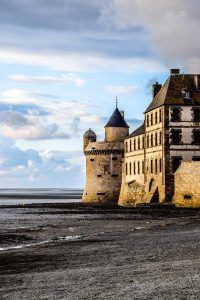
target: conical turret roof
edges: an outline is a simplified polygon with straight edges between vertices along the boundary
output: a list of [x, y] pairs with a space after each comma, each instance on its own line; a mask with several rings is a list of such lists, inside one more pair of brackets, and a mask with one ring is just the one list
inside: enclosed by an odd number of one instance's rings
[[117, 106], [116, 108], [111, 116], [109, 120], [105, 126], [105, 128], [108, 127], [124, 127], [129, 128], [118, 108]]
[[96, 137], [96, 133], [92, 130], [91, 129], [90, 127], [89, 130], [88, 130], [84, 133], [83, 137], [86, 138]]

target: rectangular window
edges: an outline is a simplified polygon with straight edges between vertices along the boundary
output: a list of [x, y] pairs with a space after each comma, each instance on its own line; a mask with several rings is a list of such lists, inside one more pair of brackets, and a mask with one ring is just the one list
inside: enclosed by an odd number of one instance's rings
[[162, 159], [160, 159], [159, 163], [160, 167], [159, 165], [160, 172], [162, 172]]
[[181, 113], [180, 108], [179, 108], [175, 107], [177, 108], [172, 108], [171, 117], [171, 121], [173, 122], [177, 122], [181, 121]]
[[159, 109], [159, 122], [162, 122], [162, 111], [163, 110]]
[[147, 148], [149, 148], [149, 135], [147, 135]]
[[158, 144], [158, 136], [156, 131], [155, 136], [155, 146], [159, 145]]
[[195, 161], [200, 161], [200, 156], [193, 156], [192, 160]]
[[142, 139], [142, 149], [144, 149], [144, 141], [145, 141], [143, 136]]
[[140, 138], [138, 138], [138, 150], [140, 150]]
[[142, 174], [144, 174], [144, 161], [142, 161]]
[[153, 113], [151, 113], [151, 125], [153, 125]]
[[155, 115], [155, 124], [159, 123], [158, 122], [158, 115], [156, 110]]
[[138, 160], [138, 174], [140, 174], [140, 162]]
[[136, 140], [134, 138], [134, 152], [136, 149]]
[[117, 174], [113, 174], [113, 175], [110, 176], [112, 177], [118, 177], [118, 175]]
[[130, 152], [132, 152], [132, 140], [130, 140]]
[[97, 195], [105, 195], [105, 193], [99, 193], [101, 192], [97, 193]]
[[158, 170], [158, 162], [156, 158], [155, 160], [155, 174], [157, 174]]
[[153, 134], [151, 134], [151, 147], [153, 147]]
[[129, 163], [129, 174], [132, 175], [132, 165], [133, 164]]
[[136, 173], [136, 163], [134, 161], [133, 166], [133, 170], [135, 176]]
[[125, 169], [126, 175], [128, 175], [128, 164], [126, 162]]
[[200, 144], [200, 130], [193, 130], [193, 142], [191, 143], [198, 145]]
[[114, 161], [117, 161], [117, 157], [112, 157], [113, 162]]
[[193, 108], [193, 122], [200, 122], [200, 109], [196, 108]]
[[171, 144], [176, 145], [181, 144], [181, 140], [182, 136], [181, 133], [181, 129], [173, 129], [172, 128], [170, 137], [171, 139]]
[[125, 150], [127, 154], [128, 152], [128, 142], [126, 142], [125, 146], [126, 144], [126, 150]]
[[160, 132], [159, 135], [159, 143], [161, 146], [162, 142], [162, 132]]
[[102, 175], [97, 175], [97, 177], [102, 177]]
[[152, 175], [153, 173], [153, 160], [151, 160], [150, 171]]
[[90, 161], [94, 161], [94, 159], [90, 159]]
[[146, 124], [147, 122], [147, 127], [149, 127], [149, 115], [147, 115]]
[[178, 157], [172, 157], [172, 171], [174, 174], [179, 167], [181, 163], [182, 159], [181, 155], [180, 157], [176, 156]]

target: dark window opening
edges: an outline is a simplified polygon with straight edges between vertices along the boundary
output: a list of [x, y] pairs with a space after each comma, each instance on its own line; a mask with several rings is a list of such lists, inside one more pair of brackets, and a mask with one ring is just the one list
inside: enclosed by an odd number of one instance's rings
[[193, 197], [190, 195], [184, 195], [184, 199], [189, 200]]
[[200, 122], [200, 109], [193, 109], [193, 122]]
[[182, 159], [182, 157], [173, 157], [172, 160], [172, 171], [174, 174], [179, 167], [181, 163]]
[[114, 161], [117, 161], [117, 157], [112, 157], [113, 162]]
[[200, 156], [193, 156], [192, 160], [195, 161], [200, 161]]
[[151, 160], [150, 171], [152, 175], [153, 173], [153, 160]]
[[102, 177], [102, 175], [97, 175], [97, 177]]
[[142, 174], [144, 174], [144, 161], [142, 161]]
[[159, 145], [158, 144], [158, 140], [157, 131], [155, 134], [155, 146]]
[[130, 152], [132, 152], [132, 140], [130, 140]]
[[155, 124], [159, 123], [158, 122], [158, 115], [156, 111], [155, 113]]
[[94, 161], [94, 159], [90, 159], [90, 161]]
[[128, 164], [126, 163], [125, 167], [126, 175], [128, 175]]
[[153, 134], [151, 134], [151, 147], [153, 147]]
[[129, 174], [132, 175], [132, 165], [133, 164], [129, 163]]
[[117, 174], [113, 174], [113, 175], [110, 176], [112, 177], [118, 177], [118, 175]]
[[142, 149], [144, 149], [144, 136], [142, 139]]
[[133, 168], [134, 176], [136, 173], [136, 163], [134, 161]]
[[153, 125], [153, 112], [151, 115], [151, 125]]
[[158, 170], [158, 163], [156, 158], [155, 160], [155, 174], [157, 174]]
[[170, 135], [171, 139], [171, 144], [177, 145], [181, 143], [181, 137], [182, 139], [181, 130], [177, 129], [172, 129], [171, 132], [171, 137]]
[[149, 125], [149, 115], [147, 115], [147, 128]]
[[159, 143], [161, 146], [162, 142], [162, 132], [160, 132], [159, 135]]
[[136, 149], [136, 140], [134, 138], [134, 152]]
[[140, 150], [140, 138], [138, 138], [138, 150]]
[[200, 143], [200, 130], [194, 130], [193, 133], [193, 144], [195, 144], [199, 145]]
[[181, 113], [180, 108], [174, 108], [172, 109], [171, 120], [173, 122], [177, 122], [181, 121]]
[[147, 149], [149, 146], [149, 136], [147, 134]]
[[98, 192], [97, 195], [105, 195], [105, 193]]
[[159, 113], [159, 122], [163, 121], [162, 120], [162, 112], [160, 108]]
[[126, 142], [126, 154], [128, 151], [128, 142]]
[[138, 174], [140, 174], [140, 162], [138, 162]]
[[160, 172], [162, 172], [162, 159], [160, 159]]

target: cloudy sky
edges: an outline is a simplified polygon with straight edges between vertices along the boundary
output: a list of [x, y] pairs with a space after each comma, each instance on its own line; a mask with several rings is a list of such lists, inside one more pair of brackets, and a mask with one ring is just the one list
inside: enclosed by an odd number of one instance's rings
[[150, 0], [0, 0], [0, 188], [17, 187], [84, 187], [84, 157], [82, 153], [82, 134], [90, 127], [96, 131], [99, 139], [103, 139], [103, 128], [115, 105], [115, 96], [119, 97], [119, 108], [125, 110], [126, 119], [132, 130], [140, 124], [143, 117], [143, 112], [151, 99], [151, 85], [155, 80], [162, 82], [168, 77], [170, 67], [179, 67], [185, 72], [200, 72], [200, 44], [199, 39], [200, 17], [200, 0], [170, 0], [166, 1]]

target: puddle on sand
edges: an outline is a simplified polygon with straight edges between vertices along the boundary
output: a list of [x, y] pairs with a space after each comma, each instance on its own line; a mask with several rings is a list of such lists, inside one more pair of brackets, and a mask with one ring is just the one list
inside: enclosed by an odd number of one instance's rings
[[40, 242], [25, 244], [18, 245], [16, 246], [0, 247], [0, 251], [6, 251], [19, 249], [35, 246], [41, 245], [57, 241], [70, 241], [75, 240], [80, 238], [82, 236], [76, 235], [74, 236], [62, 236], [46, 240]]

